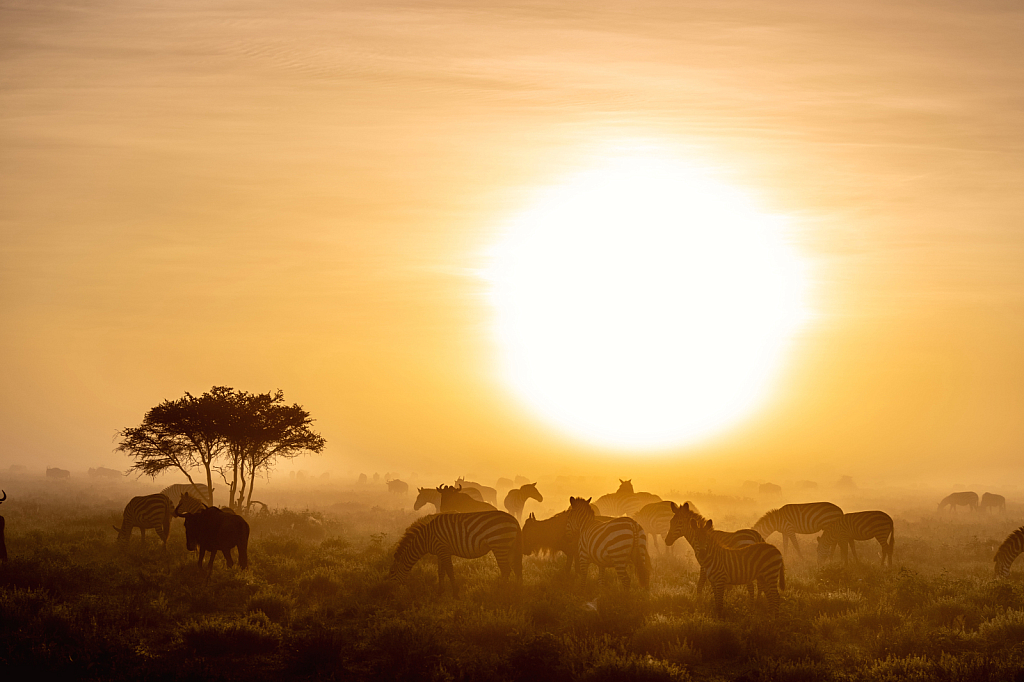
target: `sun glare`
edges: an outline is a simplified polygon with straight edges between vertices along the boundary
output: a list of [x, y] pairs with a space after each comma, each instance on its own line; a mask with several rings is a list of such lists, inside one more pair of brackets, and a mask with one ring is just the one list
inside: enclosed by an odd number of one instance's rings
[[806, 318], [806, 264], [787, 240], [784, 220], [758, 211], [749, 197], [706, 172], [673, 159], [649, 155], [623, 156], [542, 192], [539, 200], [508, 223], [487, 270], [503, 381], [541, 418], [570, 436], [598, 446], [631, 449], [660, 449], [692, 443], [716, 435], [750, 414], [765, 401], [794, 333]]

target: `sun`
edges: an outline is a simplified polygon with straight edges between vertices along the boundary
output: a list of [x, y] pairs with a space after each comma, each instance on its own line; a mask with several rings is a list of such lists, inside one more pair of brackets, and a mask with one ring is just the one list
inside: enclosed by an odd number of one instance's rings
[[807, 318], [807, 264], [787, 237], [787, 221], [759, 210], [747, 193], [720, 181], [710, 172], [669, 157], [647, 153], [619, 156], [540, 192], [533, 204], [506, 223], [486, 270], [500, 370], [504, 382], [536, 415], [569, 436], [593, 445], [625, 449], [661, 449], [694, 443], [717, 434], [746, 417], [767, 399], [794, 335]]

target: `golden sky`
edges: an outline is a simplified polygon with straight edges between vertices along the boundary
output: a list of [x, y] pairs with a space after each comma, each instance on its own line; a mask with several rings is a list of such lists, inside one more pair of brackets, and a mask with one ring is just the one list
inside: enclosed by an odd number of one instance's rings
[[[271, 2], [0, 2], [0, 465], [122, 466], [112, 436], [162, 400], [224, 384], [253, 392], [277, 389], [312, 412], [329, 448], [311, 468], [447, 471], [472, 476], [597, 468], [622, 474], [722, 470], [741, 476], [854, 476], [891, 483], [916, 479], [999, 481], [1024, 455], [1024, 10], [1018, 3], [762, 2], [499, 3]], [[558, 435], [512, 398], [497, 376], [486, 284], [478, 274], [502, 224], [536, 189], [594, 163], [615, 140], [642, 140], [672, 148], [724, 175], [796, 226], [797, 246], [813, 265], [813, 318], [798, 340], [771, 399], [761, 411], [713, 441], [655, 455], [598, 451]]]

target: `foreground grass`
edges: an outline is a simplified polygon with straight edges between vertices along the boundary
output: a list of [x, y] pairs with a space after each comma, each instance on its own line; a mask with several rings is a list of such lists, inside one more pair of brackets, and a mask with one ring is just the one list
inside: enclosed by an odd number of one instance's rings
[[[185, 549], [181, 522], [176, 522], [166, 551], [151, 538], [144, 548], [136, 536], [126, 551], [114, 543], [109, 513], [85, 507], [25, 504], [7, 516], [11, 561], [0, 569], [0, 665], [11, 675], [53, 676], [60, 679], [191, 679], [542, 680], [1024, 680], [1024, 591], [1016, 571], [1008, 581], [992, 580], [993, 539], [949, 532], [949, 527], [925, 521], [898, 529], [897, 566], [889, 571], [872, 564], [816, 568], [811, 561], [787, 557], [787, 585], [779, 618], [769, 620], [764, 601], [751, 608], [742, 589], [728, 594], [724, 619], [715, 618], [711, 595], [695, 596], [696, 567], [687, 551], [657, 558], [650, 592], [599, 586], [593, 573], [584, 586], [564, 578], [559, 562], [527, 557], [522, 586], [501, 587], [493, 558], [455, 562], [462, 598], [436, 595], [436, 565], [421, 561], [405, 586], [383, 583], [394, 544], [415, 514], [377, 508], [352, 508], [335, 517], [281, 510], [251, 519], [250, 570], [227, 570], [219, 558], [209, 583]], [[875, 560], [874, 547], [864, 544], [864, 560]]]

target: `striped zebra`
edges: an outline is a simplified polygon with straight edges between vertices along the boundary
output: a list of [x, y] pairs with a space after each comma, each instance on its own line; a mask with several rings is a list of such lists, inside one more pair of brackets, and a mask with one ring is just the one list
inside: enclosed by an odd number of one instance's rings
[[589, 499], [571, 497], [567, 529], [568, 536], [576, 547], [576, 557], [577, 571], [585, 582], [590, 562], [601, 568], [601, 579], [603, 584], [606, 568], [614, 568], [623, 586], [628, 588], [630, 581], [626, 568], [631, 561], [634, 565], [640, 585], [644, 588], [649, 586], [650, 560], [647, 550], [646, 533], [639, 523], [628, 517], [613, 518], [605, 522], [598, 521]]
[[649, 503], [630, 516], [640, 524], [648, 535], [653, 539], [655, 548], [657, 548], [657, 539], [660, 535], [663, 540], [668, 534], [674, 513], [672, 509], [673, 502], [667, 501]]
[[[781, 552], [773, 545], [766, 543], [756, 543], [737, 549], [724, 548], [713, 537], [713, 520], [699, 521], [691, 518], [690, 529], [694, 553], [705, 572], [714, 592], [717, 616], [722, 618], [725, 585], [746, 585], [752, 602], [756, 601], [756, 594], [763, 592], [768, 600], [769, 613], [773, 618], [778, 613], [780, 598], [779, 591], [785, 589], [785, 570]], [[757, 581], [758, 593], [754, 591], [754, 581]]]
[[938, 511], [942, 511], [943, 507], [948, 507], [950, 511], [955, 512], [957, 506], [968, 506], [973, 511], [977, 511], [979, 504], [979, 498], [976, 492], [970, 491], [952, 493], [944, 498], [938, 505]]
[[439, 512], [458, 512], [462, 513], [471, 512], [497, 511], [495, 507], [486, 502], [477, 500], [461, 490], [461, 486], [457, 488], [450, 486], [442, 486], [437, 489], [440, 494], [440, 501]]
[[213, 505], [212, 497], [213, 489], [204, 484], [189, 484], [175, 484], [167, 487], [160, 492], [169, 497], [174, 505], [176, 505], [182, 494], [187, 492], [194, 498], [198, 499], [211, 506]]
[[997, 551], [994, 559], [995, 565], [995, 574], [997, 578], [1004, 578], [1008, 577], [1012, 565], [1015, 560], [1024, 550], [1024, 525], [1013, 532], [1006, 538]]
[[536, 487], [536, 483], [531, 483], [509, 491], [504, 500], [504, 505], [507, 510], [515, 516], [517, 520], [521, 519], [525, 504], [528, 499], [533, 499], [539, 502], [543, 502], [543, 497]]
[[881, 561], [885, 567], [887, 557], [890, 569], [895, 542], [893, 521], [889, 515], [881, 511], [864, 511], [845, 514], [840, 518], [827, 525], [818, 540], [817, 558], [820, 565], [831, 558], [838, 543], [840, 547], [844, 564], [848, 563], [847, 546], [848, 545], [855, 561], [859, 561], [856, 553], [854, 541], [876, 539], [882, 548]]
[[418, 488], [418, 495], [413, 506], [413, 510], [418, 510], [427, 504], [433, 504], [436, 510], [440, 512], [441, 497], [441, 493], [439, 489], [427, 488]]
[[660, 497], [654, 494], [646, 492], [635, 492], [630, 479], [626, 480], [619, 479], [620, 485], [616, 492], [604, 495], [594, 503], [599, 509], [599, 514], [614, 517], [618, 516], [633, 515], [646, 505], [662, 501]]
[[519, 524], [509, 513], [494, 511], [451, 514], [447, 513], [428, 515], [414, 522], [399, 541], [389, 575], [388, 580], [405, 581], [417, 561], [426, 554], [436, 555], [438, 567], [438, 594], [443, 592], [444, 577], [448, 576], [454, 597], [458, 596], [451, 556], [466, 558], [480, 558], [492, 551], [500, 569], [502, 581], [507, 581], [510, 572], [515, 572], [518, 583], [522, 581], [522, 534]]
[[[669, 504], [673, 513], [668, 534], [664, 537], [667, 546], [671, 546], [679, 537], [684, 537], [693, 549], [693, 535], [691, 521], [696, 521], [701, 526], [706, 520], [689, 501], [680, 506], [673, 503]], [[739, 549], [750, 545], [764, 542], [763, 538], [755, 529], [743, 529], [731, 532], [714, 529], [710, 532], [713, 539], [720, 545], [729, 549]], [[707, 574], [705, 568], [701, 565], [695, 592], [699, 593], [707, 583]]]
[[768, 511], [753, 525], [753, 529], [759, 532], [766, 540], [773, 533], [777, 531], [783, 535], [783, 551], [787, 551], [788, 545], [792, 544], [798, 556], [802, 556], [795, 534], [812, 534], [822, 530], [828, 524], [843, 516], [843, 510], [836, 505], [828, 502], [814, 502], [816, 503], [790, 504]]
[[209, 507], [198, 499], [194, 497], [188, 492], [184, 492], [181, 496], [174, 508], [173, 512], [173, 516], [178, 517], [182, 517], [186, 514], [198, 513]]
[[987, 511], [990, 507], [999, 511], [1005, 514], [1006, 510], [1006, 501], [1004, 496], [985, 492], [982, 496], [979, 507], [980, 510]]
[[145, 529], [156, 529], [157, 535], [162, 539], [165, 550], [169, 533], [173, 506], [169, 497], [161, 492], [153, 495], [133, 497], [126, 506], [124, 510], [121, 528], [113, 527], [118, 533], [118, 540], [124, 542], [129, 541], [133, 528], [139, 527], [142, 541], [145, 542]]

